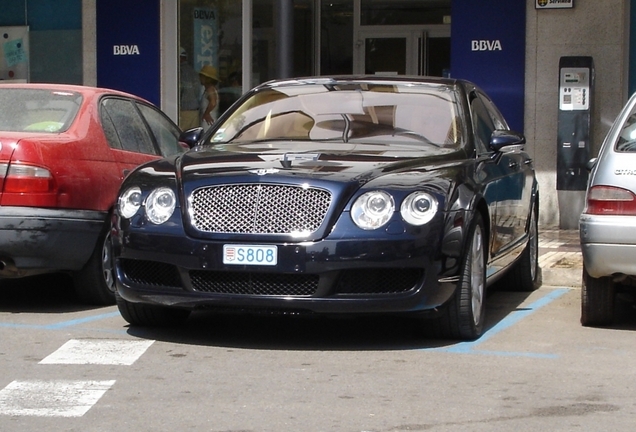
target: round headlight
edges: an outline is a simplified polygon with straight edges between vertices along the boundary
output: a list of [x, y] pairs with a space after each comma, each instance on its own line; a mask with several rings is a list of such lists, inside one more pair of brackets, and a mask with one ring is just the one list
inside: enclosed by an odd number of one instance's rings
[[162, 187], [156, 189], [151, 192], [146, 201], [146, 216], [150, 222], [157, 224], [161, 224], [167, 221], [173, 214], [176, 204], [176, 197], [174, 192], [170, 188]]
[[141, 197], [141, 189], [138, 187], [133, 187], [128, 189], [120, 195], [118, 202], [119, 210], [121, 216], [128, 219], [135, 215], [141, 205], [142, 198]]
[[371, 191], [360, 196], [354, 203], [351, 210], [351, 215], [352, 219], [357, 226], [363, 229], [368, 230], [376, 229], [386, 224], [391, 217], [394, 211], [394, 202], [392, 196], [385, 192], [381, 191]]
[[412, 225], [423, 225], [429, 222], [433, 218], [437, 211], [438, 205], [437, 201], [435, 197], [425, 192], [416, 192], [409, 195], [402, 203], [400, 211], [403, 218], [406, 222]]

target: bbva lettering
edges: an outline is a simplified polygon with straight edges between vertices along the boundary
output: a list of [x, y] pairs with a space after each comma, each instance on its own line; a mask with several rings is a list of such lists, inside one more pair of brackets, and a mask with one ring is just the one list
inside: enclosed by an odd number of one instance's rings
[[500, 40], [471, 40], [472, 51], [493, 51], [497, 50], [502, 51], [502, 46]]
[[139, 49], [137, 45], [114, 45], [113, 48], [113, 54], [116, 55], [139, 55], [140, 53]]
[[216, 19], [214, 11], [210, 11], [199, 9], [195, 9], [194, 14], [194, 18], [197, 19], [209, 20], [210, 19]]

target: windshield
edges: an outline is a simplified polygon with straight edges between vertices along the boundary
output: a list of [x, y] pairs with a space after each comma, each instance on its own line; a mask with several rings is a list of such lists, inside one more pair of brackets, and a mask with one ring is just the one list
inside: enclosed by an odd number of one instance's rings
[[79, 93], [41, 89], [11, 88], [0, 88], [0, 131], [30, 131], [50, 133], [59, 133], [68, 129], [76, 116], [82, 101], [82, 97]]
[[210, 139], [211, 144], [254, 142], [273, 140], [292, 140], [352, 143], [392, 143], [426, 145], [453, 148], [462, 143], [462, 134], [455, 93], [452, 86], [433, 84], [374, 84], [362, 82], [340, 84], [296, 84], [264, 89], [256, 93], [235, 110], [218, 128]]

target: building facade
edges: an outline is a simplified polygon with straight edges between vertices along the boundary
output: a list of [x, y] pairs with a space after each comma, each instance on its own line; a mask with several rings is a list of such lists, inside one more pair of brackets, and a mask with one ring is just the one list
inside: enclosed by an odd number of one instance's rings
[[[613, 119], [636, 86], [632, 36], [634, 24], [632, 0], [607, 0], [603, 2], [532, 0], [485, 0], [478, 2], [467, 0], [134, 0], [3, 0], [0, 16], [0, 79], [68, 83], [112, 87], [141, 95], [160, 107], [177, 122], [185, 111], [195, 111], [198, 101], [184, 95], [187, 88], [198, 87], [198, 82], [185, 82], [205, 66], [212, 66], [219, 79], [220, 112], [227, 108], [238, 96], [256, 84], [278, 77], [360, 73], [451, 76], [470, 79], [485, 89], [499, 105], [512, 127], [525, 133], [541, 187], [540, 225], [576, 229], [585, 194], [579, 186], [562, 190], [559, 175], [579, 176], [583, 185], [588, 173], [583, 169], [563, 169], [559, 161], [568, 157], [571, 145], [577, 149], [577, 157], [594, 157]], [[592, 59], [586, 108], [590, 119], [589, 137], [571, 143], [562, 141], [562, 60]]]

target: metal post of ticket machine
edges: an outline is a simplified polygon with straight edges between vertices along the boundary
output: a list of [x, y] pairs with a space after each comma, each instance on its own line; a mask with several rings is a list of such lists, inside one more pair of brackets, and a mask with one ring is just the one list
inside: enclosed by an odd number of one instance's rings
[[560, 214], [560, 229], [578, 229], [579, 218], [584, 206], [586, 188], [588, 180], [588, 172], [586, 165], [590, 157], [590, 145], [594, 79], [594, 66], [592, 57], [561, 57], [559, 64], [559, 94], [557, 156], [557, 190]]

